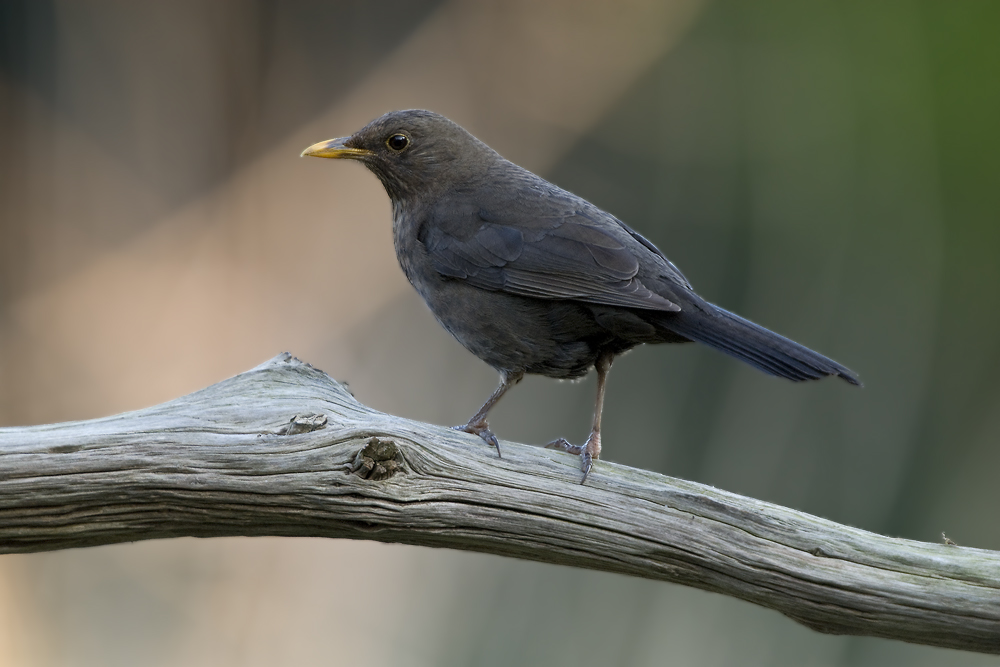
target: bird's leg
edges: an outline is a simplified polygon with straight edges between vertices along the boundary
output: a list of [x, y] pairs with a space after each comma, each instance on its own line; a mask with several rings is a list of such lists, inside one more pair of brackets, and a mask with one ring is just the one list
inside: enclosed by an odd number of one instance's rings
[[592, 430], [586, 442], [582, 445], [573, 445], [564, 438], [560, 438], [547, 444], [547, 448], [558, 449], [581, 456], [581, 469], [583, 473], [581, 484], [585, 482], [593, 465], [593, 460], [598, 459], [601, 451], [601, 422], [607, 375], [610, 370], [613, 359], [613, 354], [603, 351], [598, 357], [595, 363], [595, 367], [598, 376], [594, 418]]
[[496, 448], [498, 453], [498, 457], [502, 459], [498, 440], [494, 434], [488, 427], [486, 417], [488, 412], [500, 399], [509, 388], [520, 382], [524, 374], [521, 370], [511, 372], [503, 371], [501, 375], [501, 383], [491, 395], [476, 414], [464, 425], [452, 427], [453, 429], [480, 436], [486, 443]]

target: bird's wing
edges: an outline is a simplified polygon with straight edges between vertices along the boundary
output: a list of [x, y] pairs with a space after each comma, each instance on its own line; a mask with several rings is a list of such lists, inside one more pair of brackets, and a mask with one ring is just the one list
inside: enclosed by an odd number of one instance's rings
[[479, 288], [544, 299], [569, 299], [598, 304], [663, 311], [679, 311], [680, 307], [663, 295], [648, 288], [640, 275], [641, 260], [656, 266], [661, 278], [687, 286], [687, 281], [653, 245], [612, 217], [596, 209], [590, 210], [580, 207], [563, 210], [547, 210], [548, 216], [529, 215], [517, 205], [493, 210], [470, 211], [461, 221], [450, 220], [424, 226], [420, 235], [435, 268], [441, 275], [463, 280]]

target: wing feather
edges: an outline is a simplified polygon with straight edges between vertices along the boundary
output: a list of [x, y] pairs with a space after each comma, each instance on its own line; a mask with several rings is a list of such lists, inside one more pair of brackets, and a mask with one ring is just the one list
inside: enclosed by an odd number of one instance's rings
[[[421, 238], [437, 271], [446, 277], [465, 280], [476, 287], [543, 299], [567, 299], [599, 304], [662, 311], [679, 311], [680, 307], [665, 296], [650, 289], [639, 275], [643, 256], [662, 266], [663, 278], [676, 282], [675, 271], [684, 285], [686, 281], [654, 246], [612, 217], [599, 211], [564, 206], [558, 213], [531, 217], [523, 205], [479, 211], [468, 215], [452, 214], [438, 224], [428, 225]], [[607, 220], [594, 219], [597, 214], [605, 216]], [[561, 200], [560, 204], [575, 203], [571, 200]]]

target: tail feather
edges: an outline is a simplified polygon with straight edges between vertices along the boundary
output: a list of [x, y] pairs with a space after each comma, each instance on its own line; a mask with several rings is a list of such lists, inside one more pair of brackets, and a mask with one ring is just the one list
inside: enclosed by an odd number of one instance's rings
[[793, 341], [707, 302], [702, 302], [690, 308], [666, 315], [659, 324], [674, 333], [694, 341], [702, 343], [747, 363], [766, 373], [796, 381], [816, 380], [828, 376], [838, 376], [852, 385], [862, 385], [854, 372], [832, 360]]

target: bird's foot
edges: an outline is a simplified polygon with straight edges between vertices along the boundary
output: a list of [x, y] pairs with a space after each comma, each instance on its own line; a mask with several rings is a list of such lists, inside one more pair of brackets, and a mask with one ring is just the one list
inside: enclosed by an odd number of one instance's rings
[[581, 484], [585, 483], [588, 476], [592, 468], [593, 461], [598, 458], [601, 450], [600, 434], [592, 432], [587, 441], [582, 445], [574, 445], [570, 443], [564, 438], [559, 438], [547, 444], [545, 448], [557, 449], [580, 456], [581, 460], [581, 469], [583, 473]]
[[494, 433], [488, 427], [488, 423], [484, 420], [476, 422], [470, 422], [464, 425], [453, 426], [451, 429], [471, 434], [477, 435], [481, 438], [489, 445], [496, 448], [498, 454], [498, 458], [502, 458], [498, 440]]

